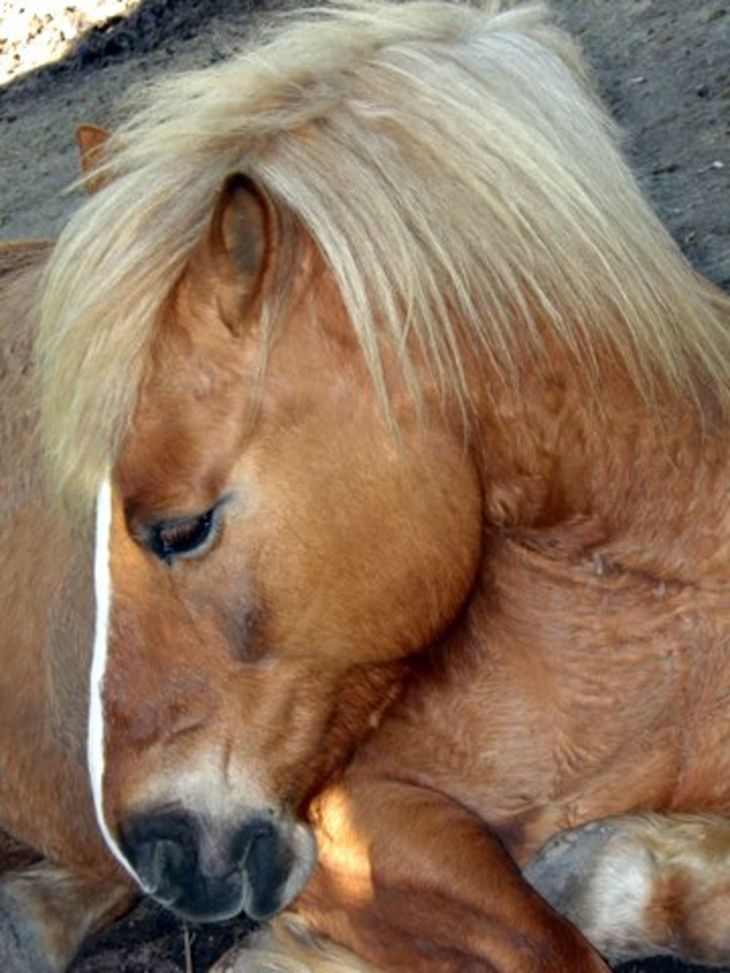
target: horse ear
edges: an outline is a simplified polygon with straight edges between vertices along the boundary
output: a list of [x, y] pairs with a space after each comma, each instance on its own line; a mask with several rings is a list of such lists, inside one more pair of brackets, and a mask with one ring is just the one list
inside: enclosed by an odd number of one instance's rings
[[75, 133], [76, 141], [79, 152], [81, 169], [85, 177], [85, 186], [88, 194], [94, 194], [104, 187], [108, 181], [105, 176], [93, 176], [94, 171], [101, 161], [103, 150], [109, 136], [108, 131], [98, 126], [85, 123], [77, 126]]
[[278, 219], [275, 207], [267, 192], [250, 178], [241, 174], [234, 174], [225, 180], [212, 218], [207, 243], [208, 254], [226, 286], [228, 298], [223, 304], [229, 326], [233, 331], [246, 310], [261, 293], [265, 286], [278, 242]]

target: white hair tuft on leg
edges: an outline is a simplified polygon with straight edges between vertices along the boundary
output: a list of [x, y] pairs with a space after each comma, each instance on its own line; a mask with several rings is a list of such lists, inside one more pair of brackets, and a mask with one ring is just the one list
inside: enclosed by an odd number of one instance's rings
[[353, 954], [326, 938], [311, 931], [304, 920], [291, 913], [284, 913], [244, 943], [235, 947], [216, 963], [209, 973], [380, 973], [377, 969], [359, 959]]

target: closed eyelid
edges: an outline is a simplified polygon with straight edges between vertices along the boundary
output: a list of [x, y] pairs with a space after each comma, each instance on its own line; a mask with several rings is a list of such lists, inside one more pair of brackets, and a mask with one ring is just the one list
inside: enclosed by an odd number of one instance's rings
[[129, 524], [130, 532], [137, 542], [157, 558], [169, 564], [178, 559], [194, 559], [208, 553], [219, 537], [222, 527], [222, 511], [229, 497], [223, 497], [207, 510], [193, 512], [188, 514], [154, 518], [131, 518]]
[[143, 542], [151, 530], [163, 528], [173, 529], [177, 526], [190, 522], [211, 512], [217, 513], [221, 510], [228, 507], [232, 499], [232, 495], [227, 493], [205, 506], [201, 506], [188, 509], [180, 508], [170, 510], [160, 506], [148, 506], [140, 507], [136, 506], [126, 514], [127, 526], [130, 533], [138, 540]]

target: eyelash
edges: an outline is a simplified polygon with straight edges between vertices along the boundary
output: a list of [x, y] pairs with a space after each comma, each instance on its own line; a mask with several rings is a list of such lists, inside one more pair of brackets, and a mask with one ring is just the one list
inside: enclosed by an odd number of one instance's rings
[[145, 544], [155, 556], [169, 564], [178, 559], [191, 559], [200, 557], [210, 549], [220, 533], [220, 516], [219, 507], [215, 506], [201, 515], [177, 520], [162, 521], [149, 527], [146, 533]]

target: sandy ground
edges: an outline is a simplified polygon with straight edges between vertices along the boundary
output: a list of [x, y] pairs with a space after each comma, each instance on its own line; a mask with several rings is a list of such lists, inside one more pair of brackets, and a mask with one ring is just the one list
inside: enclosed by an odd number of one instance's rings
[[[723, 0], [552, 0], [557, 16], [582, 42], [596, 74], [598, 86], [627, 133], [627, 151], [657, 209], [691, 260], [719, 283], [730, 289], [730, 4]], [[170, 70], [206, 64], [237, 47], [262, 5], [239, 0], [146, 0], [131, 17], [91, 31], [73, 57], [50, 69], [40, 70], [0, 90], [0, 238], [56, 234], [76, 200], [61, 193], [76, 175], [76, 160], [71, 138], [74, 125], [82, 120], [111, 125], [120, 117], [120, 95], [131, 86]], [[65, 10], [64, 0], [44, 0], [43, 5], [55, 3]], [[0, 16], [0, 39], [5, 30]]]
[[[695, 266], [730, 291], [730, 4], [722, 0], [552, 0], [557, 16], [582, 42], [602, 94], [627, 132], [626, 148], [645, 189], [681, 247]], [[0, 238], [55, 235], [79, 198], [62, 192], [78, 173], [72, 138], [73, 126], [81, 120], [111, 125], [121, 117], [120, 95], [130, 86], [171, 70], [207, 64], [235, 49], [249, 31], [252, 17], [261, 16], [261, 5], [230, 0], [146, 0], [126, 19], [119, 18], [88, 33], [72, 55], [53, 67], [40, 69], [0, 89]], [[147, 904], [90, 948], [74, 967], [74, 973], [181, 973], [186, 970], [183, 931], [178, 921]], [[193, 969], [200, 973], [248, 926], [243, 922], [191, 930]], [[689, 973], [689, 969], [664, 960], [624, 966], [622, 973]], [[6, 15], [11, 0], [0, 2], [0, 55], [8, 53]], [[62, 0], [44, 0], [43, 5], [66, 9]]]
[[92, 27], [128, 13], [136, 6], [139, 0], [71, 0], [61, 3], [57, 0], [0, 0], [0, 86], [48, 63], [55, 62], [71, 53], [79, 36]]

